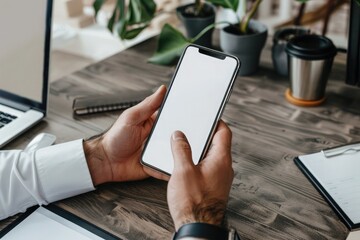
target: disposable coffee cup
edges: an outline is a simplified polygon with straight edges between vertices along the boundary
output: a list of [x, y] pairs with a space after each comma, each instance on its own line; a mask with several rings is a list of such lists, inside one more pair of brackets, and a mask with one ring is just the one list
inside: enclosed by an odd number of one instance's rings
[[321, 104], [325, 99], [325, 91], [329, 75], [331, 71], [333, 60], [337, 52], [337, 50], [332, 41], [324, 36], [316, 35], [301, 35], [293, 38], [286, 44], [286, 51], [288, 55], [288, 64], [290, 83], [290, 89], [287, 90], [286, 97], [291, 103], [304, 106], [313, 106]]

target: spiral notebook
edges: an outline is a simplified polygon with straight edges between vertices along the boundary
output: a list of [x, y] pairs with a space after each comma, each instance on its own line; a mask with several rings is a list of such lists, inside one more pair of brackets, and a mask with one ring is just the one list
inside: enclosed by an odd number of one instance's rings
[[120, 110], [124, 110], [135, 105], [143, 100], [154, 92], [151, 90], [139, 91], [131, 90], [128, 91], [120, 92], [116, 94], [109, 94], [93, 95], [75, 98], [73, 104], [73, 110], [76, 115], [82, 115], [94, 113], [98, 113], [102, 112]]
[[343, 221], [350, 230], [356, 229], [360, 229], [360, 143], [355, 143], [321, 151], [313, 154], [299, 156], [293, 160], [297, 165], [315, 187], [323, 196]]

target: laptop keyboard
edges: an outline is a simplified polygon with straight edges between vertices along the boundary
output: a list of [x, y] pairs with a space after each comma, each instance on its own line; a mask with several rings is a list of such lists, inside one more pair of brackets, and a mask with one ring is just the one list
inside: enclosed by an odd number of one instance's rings
[[5, 125], [9, 123], [13, 120], [17, 118], [18, 117], [4, 112], [2, 111], [0, 111], [0, 128], [4, 127]]

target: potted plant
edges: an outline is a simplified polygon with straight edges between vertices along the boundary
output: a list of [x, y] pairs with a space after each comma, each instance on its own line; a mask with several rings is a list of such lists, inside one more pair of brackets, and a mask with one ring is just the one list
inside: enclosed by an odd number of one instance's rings
[[[223, 51], [239, 57], [242, 63], [242, 66], [239, 72], [239, 75], [249, 75], [255, 72], [258, 67], [261, 52], [265, 44], [267, 37], [267, 27], [260, 22], [252, 19], [262, 0], [256, 0], [241, 19], [237, 15], [237, 23], [233, 24], [229, 24], [220, 30], [220, 46]], [[213, 0], [208, 0], [215, 4], [224, 8], [231, 9], [236, 14], [239, 1]], [[232, 5], [228, 3], [232, 1]]]
[[[181, 53], [183, 48], [189, 43], [194, 43], [204, 34], [209, 31], [217, 25], [226, 23], [226, 27], [222, 28], [220, 34], [220, 45], [223, 51], [238, 56], [242, 62], [242, 66], [239, 74], [244, 75], [253, 73], [257, 68], [261, 51], [265, 43], [267, 35], [267, 30], [266, 26], [255, 20], [251, 20], [262, 0], [256, 0], [249, 9], [241, 20], [238, 16], [238, 23], [234, 24], [227, 22], [219, 22], [209, 25], [193, 38], [186, 38], [178, 31], [169, 25], [164, 26], [159, 38], [158, 48], [152, 58], [148, 59], [152, 62], [159, 64], [171, 64]], [[224, 8], [231, 9], [235, 14], [239, 4], [239, 0], [206, 0], [216, 6], [220, 6]]]
[[[215, 17], [216, 13], [215, 8], [212, 4], [205, 2], [202, 0], [195, 0], [194, 2], [186, 5], [180, 6], [176, 9], [177, 15], [180, 20], [185, 28], [187, 37], [189, 38], [193, 38], [201, 32], [205, 28], [215, 22]], [[212, 35], [213, 29], [208, 31], [198, 39], [197, 38], [196, 44], [202, 45], [204, 46], [211, 47], [212, 43]]]
[[[257, 21], [252, 19], [262, 1], [263, 0], [255, 0], [252, 5], [246, 13], [240, 20], [239, 16], [236, 24], [229, 25], [221, 29], [220, 34], [220, 46], [223, 51], [238, 56], [242, 62], [242, 66], [238, 75], [249, 75], [255, 72], [258, 67], [261, 52], [265, 44], [267, 37], [267, 27], [259, 21]], [[227, 9], [231, 9], [235, 14], [238, 7], [238, 0], [208, 0], [208, 1]], [[299, 12], [303, 11], [303, 4], [308, 0], [296, 0], [299, 2], [303, 3]], [[232, 1], [232, 5], [228, 3]]]
[[[202, 44], [201, 39], [207, 35], [211, 35], [214, 27], [218, 24], [228, 24], [221, 30], [220, 37], [220, 44], [223, 51], [239, 56], [242, 61], [241, 75], [245, 75], [253, 73], [257, 68], [259, 61], [260, 53], [265, 43], [267, 32], [266, 26], [257, 21], [251, 20], [262, 0], [255, 0], [255, 1], [241, 20], [238, 16], [238, 23], [234, 24], [227, 22], [206, 22], [208, 14], [211, 15], [211, 10], [215, 12], [214, 8], [211, 4], [232, 10], [235, 14], [240, 1], [245, 5], [246, 0], [207, 0], [208, 4], [202, 0], [195, 0], [194, 3], [177, 8], [178, 17], [182, 18], [186, 15], [192, 15], [193, 20], [198, 16], [204, 24], [197, 30], [192, 31], [188, 30], [187, 38], [175, 28], [168, 24], [164, 25], [159, 37], [157, 49], [153, 56], [149, 60], [149, 62], [165, 65], [174, 63], [181, 54], [185, 46], [191, 43], [197, 43]], [[148, 27], [151, 21], [156, 15], [156, 3], [152, 0], [131, 0], [127, 2], [124, 0], [117, 0], [111, 17], [108, 22], [108, 28], [110, 31], [117, 32], [121, 39], [131, 39], [136, 37], [143, 30]], [[107, 0], [95, 0], [93, 4], [96, 15], [106, 1]], [[250, 53], [242, 52], [241, 48], [253, 51]], [[188, 24], [193, 27], [198, 24], [192, 23]], [[307, 0], [296, 0], [304, 3]], [[256, 50], [255, 46], [260, 46]]]

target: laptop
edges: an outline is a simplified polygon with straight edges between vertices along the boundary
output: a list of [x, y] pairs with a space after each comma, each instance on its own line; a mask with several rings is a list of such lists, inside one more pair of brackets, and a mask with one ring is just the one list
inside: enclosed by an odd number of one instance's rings
[[46, 116], [47, 110], [50, 44], [52, 4], [52, 0], [1, 0], [0, 15], [0, 124], [0, 148], [39, 122]]

